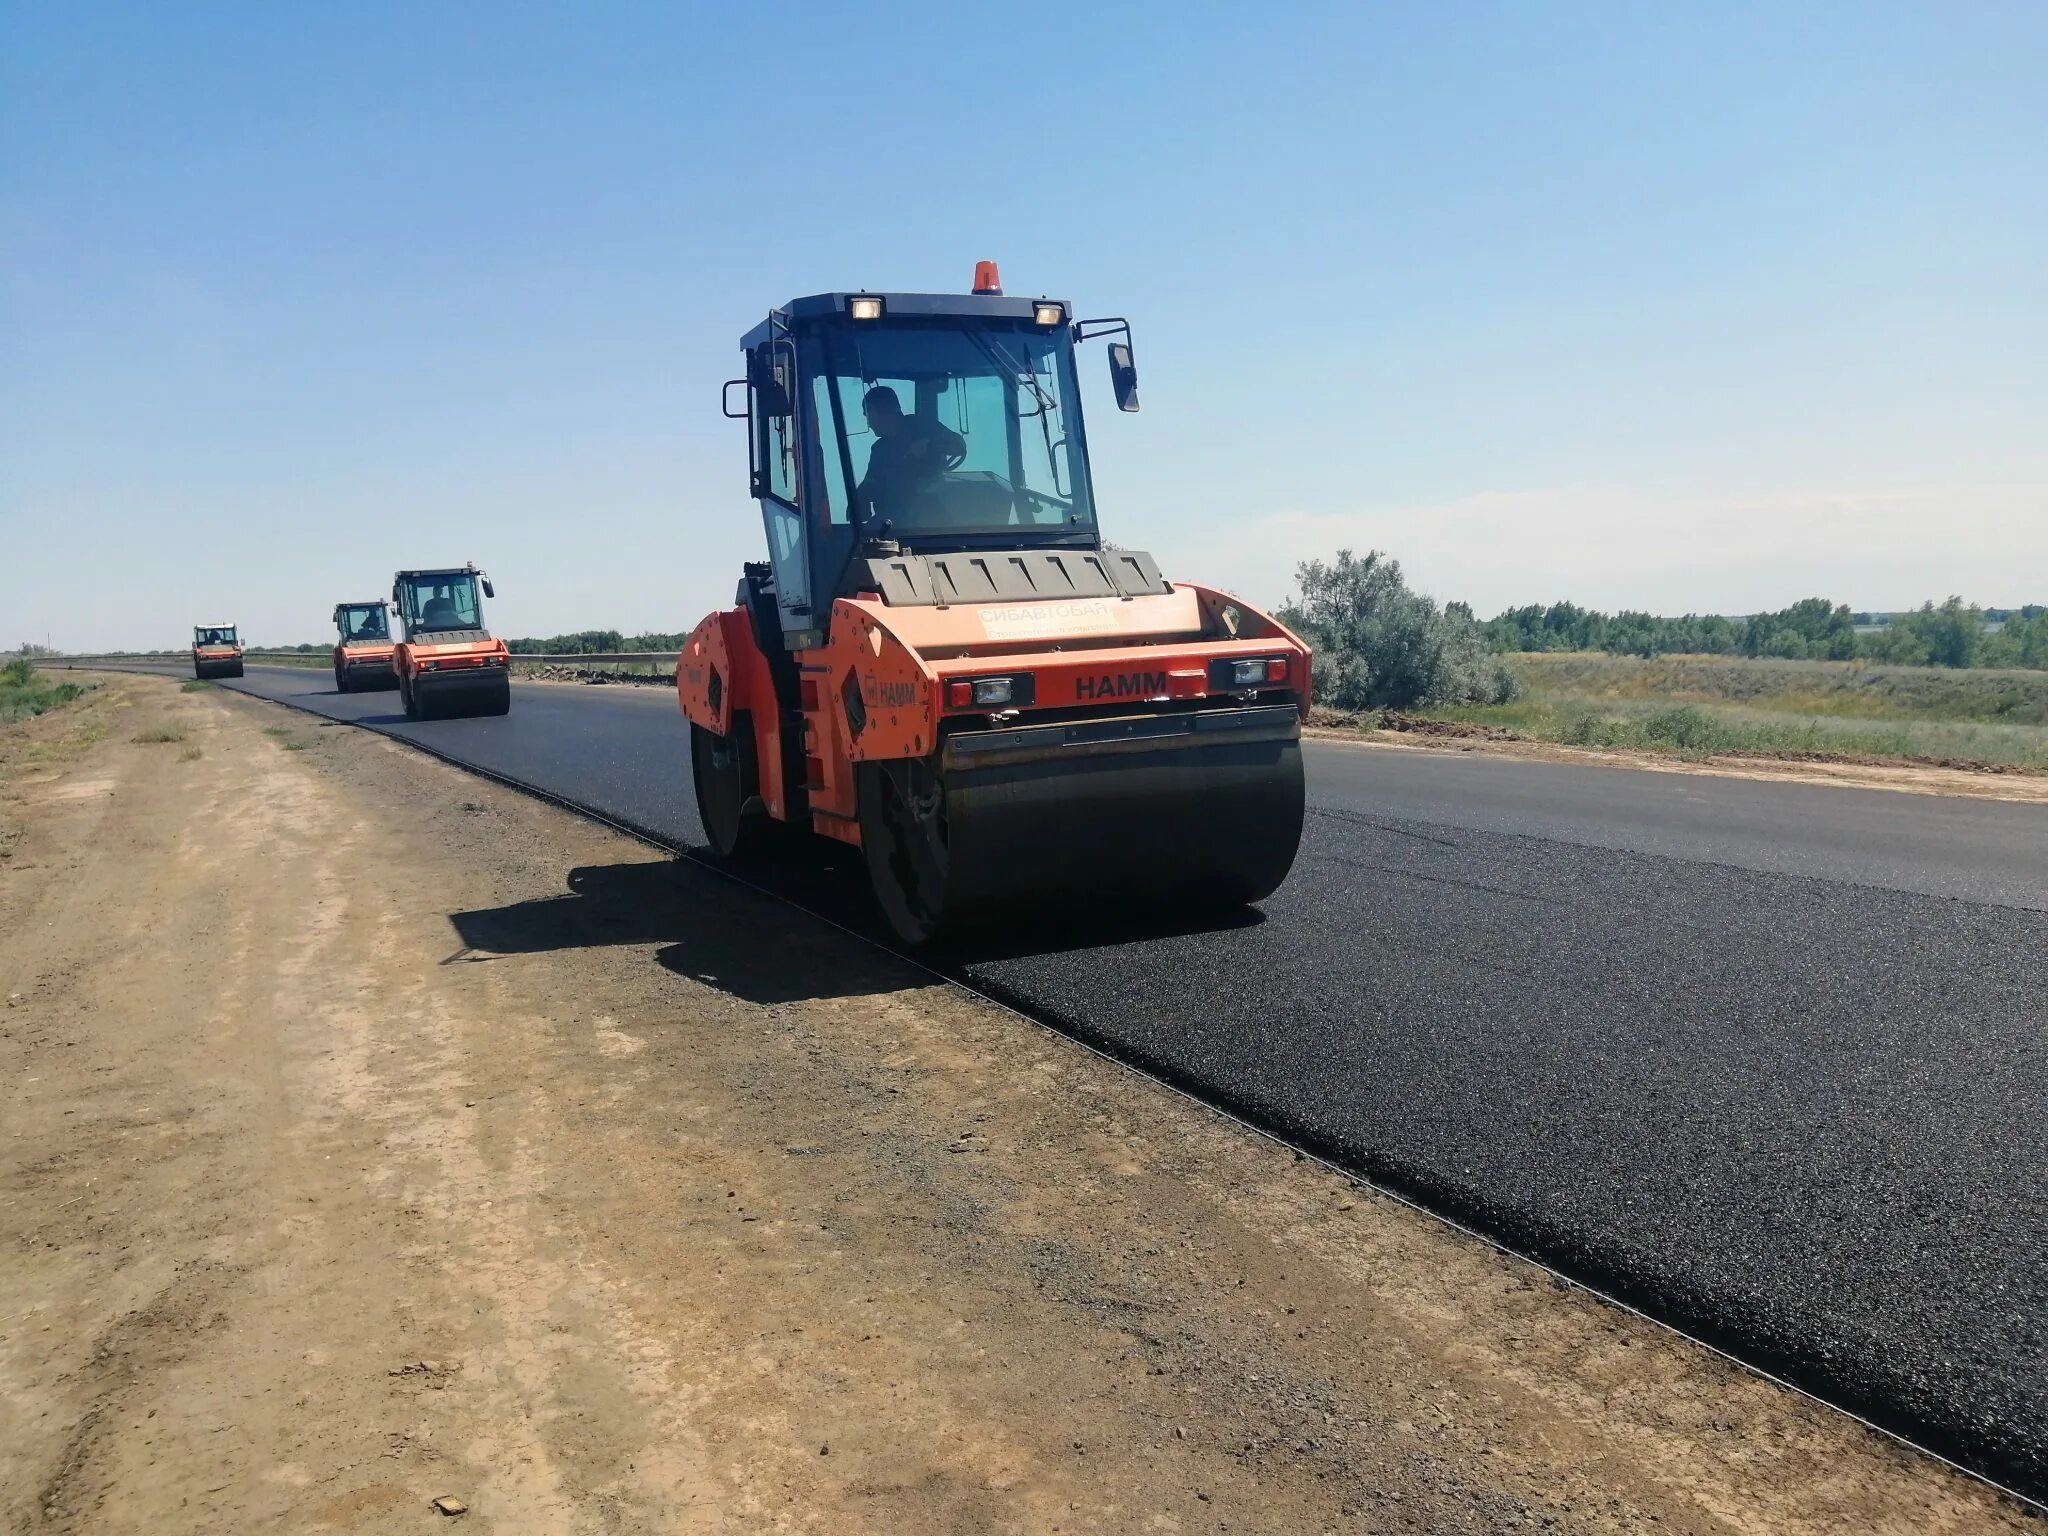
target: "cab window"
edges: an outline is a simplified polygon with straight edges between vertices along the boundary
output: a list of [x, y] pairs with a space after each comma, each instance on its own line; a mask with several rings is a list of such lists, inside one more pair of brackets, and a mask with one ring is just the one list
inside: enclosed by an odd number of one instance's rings
[[[760, 348], [755, 357], [756, 387], [749, 392], [757, 459], [765, 494], [794, 506], [799, 500], [797, 392], [794, 371], [794, 352], [785, 344]], [[766, 408], [772, 402], [786, 407], [779, 415]]]

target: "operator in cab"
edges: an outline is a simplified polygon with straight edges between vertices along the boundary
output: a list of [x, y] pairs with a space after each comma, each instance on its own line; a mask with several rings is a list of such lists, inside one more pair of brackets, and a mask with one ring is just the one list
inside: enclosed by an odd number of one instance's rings
[[857, 499], [869, 522], [901, 515], [909, 504], [967, 452], [964, 438], [936, 421], [907, 416], [893, 387], [878, 384], [863, 396], [863, 414], [875, 437], [864, 476], [858, 488]]

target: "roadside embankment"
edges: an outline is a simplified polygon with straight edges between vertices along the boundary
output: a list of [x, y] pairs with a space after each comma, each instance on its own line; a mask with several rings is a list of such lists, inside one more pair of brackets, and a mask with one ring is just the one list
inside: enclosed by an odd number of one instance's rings
[[1353, 714], [1318, 709], [1315, 728], [1338, 738], [1505, 754], [2013, 800], [2048, 800], [2048, 673], [1695, 656], [1636, 657], [1570, 653], [1531, 653], [1508, 657], [1519, 693], [1509, 703]]

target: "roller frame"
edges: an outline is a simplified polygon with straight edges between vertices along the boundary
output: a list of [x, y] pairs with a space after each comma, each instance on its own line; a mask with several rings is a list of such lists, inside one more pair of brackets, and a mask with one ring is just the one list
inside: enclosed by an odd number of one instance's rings
[[[797, 707], [780, 695], [745, 606], [711, 614], [692, 635], [677, 663], [678, 698], [685, 717], [720, 741], [745, 720], [753, 735], [757, 818], [810, 825], [818, 833], [863, 849], [885, 913], [900, 937], [921, 944], [1033, 907], [1115, 894], [1148, 904], [1242, 905], [1271, 895], [1292, 865], [1304, 810], [1298, 736], [1308, 696], [1308, 651], [1284, 626], [1224, 594], [1184, 587], [1102, 608], [1117, 631], [1075, 637], [1040, 631], [1005, 646], [975, 609], [894, 608], [870, 596], [835, 601], [822, 650], [800, 653]], [[949, 870], [940, 882], [939, 911], [921, 913], [875, 861], [902, 857], [900, 822], [878, 808], [919, 799], [942, 794]], [[961, 676], [1030, 672], [1046, 709], [1023, 709], [1005, 723], [946, 706], [946, 684]], [[1286, 684], [1247, 696], [1214, 692], [1212, 663], [1246, 655], [1285, 661]], [[1091, 707], [1087, 694], [1106, 691], [1128, 676], [1160, 694]], [[1227, 606], [1237, 632], [1216, 634]]]

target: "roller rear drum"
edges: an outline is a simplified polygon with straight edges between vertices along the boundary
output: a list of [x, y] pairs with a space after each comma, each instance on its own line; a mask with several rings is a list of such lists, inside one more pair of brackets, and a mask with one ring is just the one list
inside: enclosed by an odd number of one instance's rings
[[1299, 740], [1265, 740], [1066, 760], [1043, 760], [942, 771], [932, 758], [861, 764], [859, 778], [862, 841], [871, 883], [892, 930], [907, 943], [922, 944], [1005, 921], [1055, 923], [1080, 913], [1113, 909], [1121, 914], [1231, 908], [1263, 900], [1285, 880], [1297, 850], [1305, 810]]

